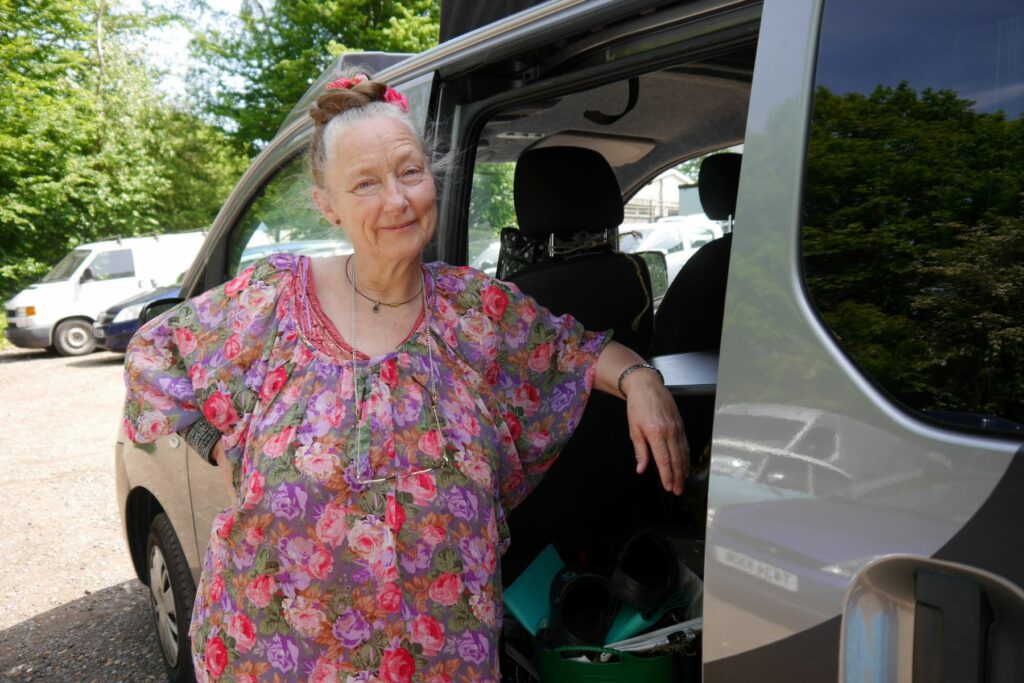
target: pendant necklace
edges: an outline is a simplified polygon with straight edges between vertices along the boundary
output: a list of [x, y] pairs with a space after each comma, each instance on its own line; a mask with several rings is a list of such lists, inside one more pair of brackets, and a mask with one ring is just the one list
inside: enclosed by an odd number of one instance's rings
[[393, 308], [398, 308], [411, 302], [419, 297], [424, 291], [422, 280], [420, 290], [410, 298], [404, 301], [395, 303], [385, 302], [374, 299], [366, 295], [356, 287], [354, 276], [349, 269], [349, 265], [353, 259], [350, 256], [346, 263], [346, 274], [355, 293], [374, 304], [371, 310], [375, 313], [379, 313], [381, 305]]

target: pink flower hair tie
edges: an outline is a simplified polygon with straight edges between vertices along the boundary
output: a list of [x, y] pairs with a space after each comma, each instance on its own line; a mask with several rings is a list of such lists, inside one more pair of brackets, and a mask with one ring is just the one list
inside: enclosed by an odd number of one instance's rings
[[[334, 90], [350, 89], [354, 86], [369, 80], [365, 74], [359, 74], [351, 78], [340, 78], [327, 84], [325, 89]], [[385, 91], [383, 97], [383, 101], [387, 103], [392, 104], [400, 108], [403, 112], [408, 113], [409, 109], [407, 98], [403, 95], [390, 87], [385, 86]]]
[[404, 95], [389, 87], [387, 87], [384, 94], [384, 101], [400, 108], [405, 113], [409, 112], [408, 100]]
[[339, 78], [326, 85], [326, 89], [335, 89], [333, 90], [349, 89], [358, 84], [369, 80], [365, 74], [359, 74], [351, 78]]

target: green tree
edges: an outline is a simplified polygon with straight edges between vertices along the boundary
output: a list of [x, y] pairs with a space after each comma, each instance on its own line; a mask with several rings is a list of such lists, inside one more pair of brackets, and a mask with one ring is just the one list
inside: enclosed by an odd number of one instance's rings
[[105, 0], [23, 0], [15, 3], [0, 0], [0, 179], [0, 294], [6, 297], [42, 273], [74, 245], [108, 236], [195, 229], [208, 225], [245, 161], [234, 153], [223, 134], [169, 103], [154, 88], [154, 77], [138, 53], [128, 48], [129, 40], [152, 23], [142, 15], [126, 13]]
[[837, 95], [821, 87], [816, 95], [809, 143], [803, 241], [808, 286], [817, 307], [853, 358], [884, 388], [916, 408], [987, 413], [1024, 422], [1024, 308], [1020, 304], [1024, 289], [1024, 217], [1021, 194], [1024, 183], [1024, 119], [974, 111], [972, 102], [950, 91], [915, 90], [904, 84], [894, 88], [879, 86], [873, 93]]
[[472, 232], [488, 234], [492, 239], [497, 236], [502, 228], [517, 225], [513, 194], [515, 165], [514, 161], [500, 163], [479, 163], [474, 169], [469, 213]]
[[270, 140], [292, 108], [322, 71], [345, 51], [419, 52], [436, 44], [439, 30], [439, 0], [325, 0], [318, 2], [303, 0], [279, 0], [263, 3], [258, 0], [244, 0], [237, 20], [226, 22], [226, 28], [207, 31], [192, 42], [192, 52], [201, 64], [190, 76], [193, 91], [207, 113], [220, 122], [244, 152], [251, 155]]

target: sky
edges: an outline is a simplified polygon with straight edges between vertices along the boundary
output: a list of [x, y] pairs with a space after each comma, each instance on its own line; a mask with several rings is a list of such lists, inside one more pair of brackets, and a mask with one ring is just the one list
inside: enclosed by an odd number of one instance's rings
[[[192, 31], [184, 26], [176, 25], [149, 31], [145, 36], [145, 53], [150, 64], [166, 74], [157, 86], [164, 92], [173, 96], [183, 96], [185, 92], [185, 79], [189, 65], [188, 46]], [[206, 0], [213, 10], [237, 16], [242, 0]], [[179, 4], [171, 0], [151, 0], [148, 4], [153, 7], [170, 9]], [[124, 0], [125, 9], [141, 11], [143, 7], [142, 0]], [[209, 15], [200, 20], [205, 22], [213, 20]]]
[[836, 93], [858, 92], [868, 94], [883, 80], [883, 85], [894, 86], [905, 80], [916, 90], [925, 88], [954, 90], [961, 97], [975, 102], [974, 110], [980, 112], [1002, 111], [1012, 118], [1024, 114], [1024, 5], [1018, 0], [905, 0], [897, 4], [887, 0], [850, 0], [825, 4], [817, 80]]

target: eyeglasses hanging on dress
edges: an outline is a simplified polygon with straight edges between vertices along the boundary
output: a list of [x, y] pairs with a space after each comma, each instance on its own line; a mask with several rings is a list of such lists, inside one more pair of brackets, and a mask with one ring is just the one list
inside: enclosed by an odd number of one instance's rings
[[[412, 380], [423, 389], [429, 398], [431, 410], [440, 442], [441, 460], [437, 464], [409, 472], [405, 472], [378, 478], [357, 478], [356, 482], [361, 485], [366, 485], [407, 478], [451, 466], [451, 458], [448, 452], [447, 442], [437, 410], [437, 397], [435, 392], [430, 390], [421, 382], [413, 376]], [[364, 460], [362, 449], [362, 434], [361, 417], [357, 410], [356, 421], [356, 426], [359, 435], [357, 439], [357, 466], [359, 474], [370, 471], [369, 452], [369, 444], [366, 450]]]

